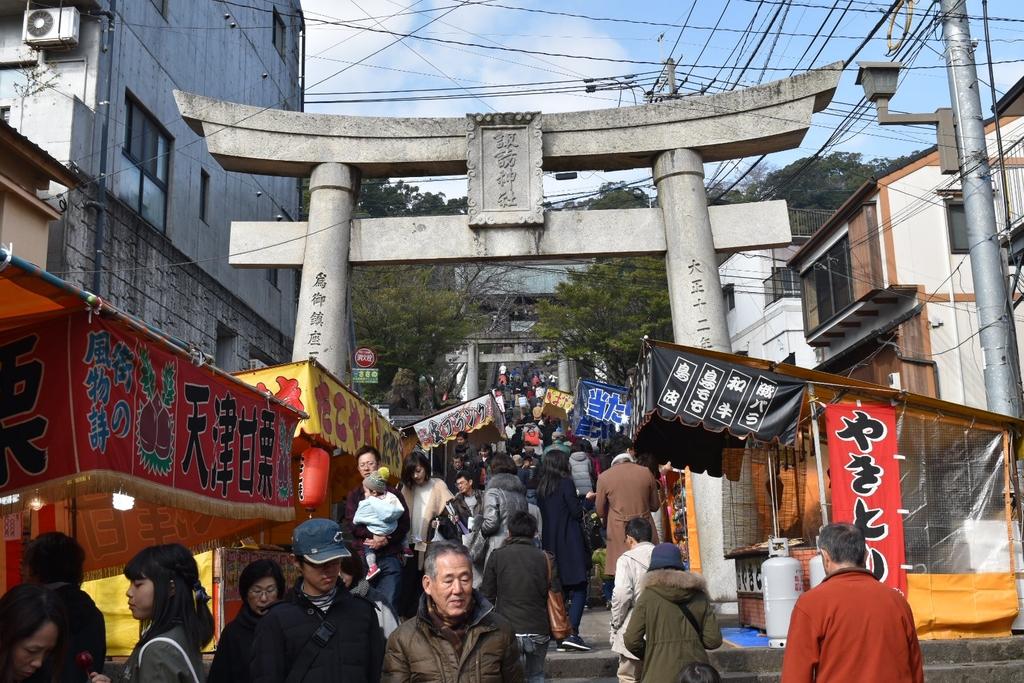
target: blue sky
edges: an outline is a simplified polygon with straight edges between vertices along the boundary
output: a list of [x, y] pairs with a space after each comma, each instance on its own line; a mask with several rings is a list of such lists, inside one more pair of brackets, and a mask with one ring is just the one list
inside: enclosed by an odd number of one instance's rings
[[[633, 105], [658, 75], [659, 63], [671, 54], [678, 63], [677, 76], [682, 92], [751, 86], [848, 57], [890, 4], [889, 0], [700, 0], [632, 2], [553, 0], [302, 0], [307, 20], [307, 110], [362, 115], [421, 116], [457, 116], [476, 111], [566, 111]], [[890, 108], [895, 111], [930, 111], [950, 104], [939, 29], [933, 29], [916, 43], [915, 55]], [[989, 4], [991, 43], [998, 97], [1024, 75], [1024, 1], [990, 0]], [[873, 156], [899, 156], [935, 143], [932, 127], [878, 127], [872, 111], [843, 137], [836, 149]], [[799, 149], [770, 156], [766, 163], [777, 167], [818, 150], [863, 94], [855, 84], [856, 68], [845, 71], [831, 108], [815, 116], [811, 130]], [[643, 171], [582, 173], [576, 181], [545, 180], [547, 195], [586, 192], [609, 180], [637, 180], [648, 174]], [[983, 109], [988, 115], [990, 105], [981, 0], [968, 3], [982, 86]], [[860, 52], [856, 60], [887, 61], [887, 25]], [[450, 196], [464, 195], [464, 179], [417, 181], [423, 190], [443, 191]], [[917, 0], [910, 31], [916, 32], [935, 15], [930, 1]], [[733, 165], [708, 164], [707, 173], [736, 177], [752, 160]], [[597, 79], [597, 92], [585, 93], [585, 78]], [[363, 102], [399, 97], [431, 98], [414, 101]], [[904, 11], [894, 32], [898, 40], [906, 15]], [[519, 96], [507, 94], [539, 89], [545, 93]], [[415, 32], [418, 37], [398, 41], [398, 34]]]

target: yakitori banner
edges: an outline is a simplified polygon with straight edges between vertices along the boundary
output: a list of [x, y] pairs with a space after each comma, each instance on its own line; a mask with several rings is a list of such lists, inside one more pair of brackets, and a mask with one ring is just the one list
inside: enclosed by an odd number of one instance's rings
[[118, 490], [151, 502], [234, 519], [258, 518], [285, 520], [293, 518], [290, 445], [298, 415], [289, 408], [240, 383], [196, 365], [186, 356], [114, 319], [86, 310], [0, 333], [0, 494], [9, 507], [19, 498], [40, 497], [42, 501], [93, 492]]
[[839, 403], [826, 406], [825, 413], [829, 452], [829, 467], [834, 521], [852, 523], [863, 531], [868, 544], [868, 566], [880, 581], [905, 593], [907, 589], [903, 520], [899, 511], [901, 507], [900, 466], [897, 450], [898, 437], [895, 409], [889, 405]]

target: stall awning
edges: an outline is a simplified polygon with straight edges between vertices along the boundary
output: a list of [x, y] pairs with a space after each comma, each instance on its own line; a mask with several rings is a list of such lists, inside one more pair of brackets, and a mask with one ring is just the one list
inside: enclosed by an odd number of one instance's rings
[[[260, 520], [284, 521], [294, 517], [289, 457], [292, 435], [300, 412], [201, 362], [201, 357], [93, 296], [15, 257], [0, 273], [0, 441], [0, 515], [74, 501], [72, 529], [81, 529], [78, 539], [85, 546], [89, 569], [123, 563], [138, 547], [175, 540], [194, 546], [231, 535]], [[138, 499], [132, 514], [112, 510], [110, 492], [121, 492]]]
[[504, 416], [493, 394], [487, 393], [457, 406], [433, 414], [405, 428], [414, 433], [421, 447], [427, 449], [440, 446], [456, 437], [459, 432], [467, 432], [470, 441], [475, 444], [488, 443], [506, 439]]
[[384, 463], [396, 473], [400, 471], [401, 457], [401, 440], [399, 431], [374, 407], [346, 386], [315, 360], [306, 360], [235, 373], [237, 378], [262, 391], [271, 393], [299, 410], [305, 411], [309, 416], [296, 425], [295, 436], [302, 448], [312, 444], [351, 455], [364, 445], [372, 445], [380, 451]]
[[1022, 430], [1024, 422], [1010, 417], [921, 395], [912, 394], [841, 376], [765, 360], [645, 339], [643, 343], [639, 372], [632, 388], [634, 408], [631, 430], [638, 450], [651, 452], [662, 461], [671, 461], [674, 466], [721, 476], [721, 450], [728, 437], [792, 445], [803, 406], [806, 386], [813, 383], [821, 394], [837, 395], [843, 393], [897, 399], [913, 409]]

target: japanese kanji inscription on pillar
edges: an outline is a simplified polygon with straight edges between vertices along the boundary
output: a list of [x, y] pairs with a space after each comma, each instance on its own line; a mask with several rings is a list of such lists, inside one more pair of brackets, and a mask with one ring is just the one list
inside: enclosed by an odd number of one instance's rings
[[542, 151], [540, 114], [535, 112], [520, 113], [474, 114], [467, 115], [467, 162], [469, 226], [544, 224], [542, 205], [543, 189]]

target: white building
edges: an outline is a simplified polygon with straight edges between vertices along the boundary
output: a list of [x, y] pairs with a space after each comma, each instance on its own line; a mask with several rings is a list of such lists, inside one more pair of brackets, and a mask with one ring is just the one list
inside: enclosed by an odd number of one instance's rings
[[[982, 359], [959, 175], [942, 175], [934, 148], [890, 174], [864, 184], [790, 260], [789, 265], [800, 273], [806, 341], [817, 350], [817, 368], [970, 406], [985, 407]], [[999, 158], [993, 121], [986, 127], [999, 225], [1004, 232], [1020, 223], [1024, 164], [1024, 121], [1019, 118], [1020, 83], [1000, 103], [1004, 161]], [[1001, 165], [1006, 169], [1010, 215], [1006, 216]], [[1019, 346], [1024, 310], [1015, 313]], [[1010, 267], [1007, 272], [1012, 285], [1014, 269]]]
[[728, 256], [718, 269], [727, 307], [727, 320], [733, 352], [757, 358], [809, 367], [816, 365], [814, 349], [807, 344], [804, 335], [798, 275], [787, 266], [787, 262], [797, 249], [829, 215], [826, 211], [790, 209], [790, 217], [795, 243], [789, 247], [736, 253]]
[[[0, 0], [0, 117], [54, 157], [91, 179], [72, 192], [54, 191], [64, 215], [51, 225], [48, 254], [43, 266], [208, 353], [226, 370], [240, 369], [253, 360], [268, 362], [289, 359], [295, 314], [296, 272], [234, 269], [228, 265], [229, 220], [298, 220], [302, 198], [297, 180], [227, 173], [207, 154], [205, 143], [181, 119], [171, 93], [175, 88], [253, 105], [290, 109], [302, 108], [301, 57], [303, 26], [299, 0], [262, 0], [257, 3], [219, 3], [206, 0], [32, 0]], [[98, 180], [105, 160], [108, 184], [106, 232], [97, 239]], [[103, 261], [98, 282], [93, 280], [98, 257]], [[108, 123], [108, 137], [103, 150], [103, 124]]]

